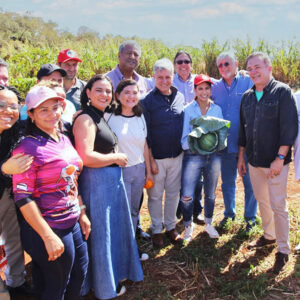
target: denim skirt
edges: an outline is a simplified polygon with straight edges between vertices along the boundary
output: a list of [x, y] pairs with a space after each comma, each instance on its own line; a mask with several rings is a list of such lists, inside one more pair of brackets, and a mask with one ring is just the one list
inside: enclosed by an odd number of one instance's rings
[[143, 280], [143, 273], [140, 261], [131, 218], [130, 209], [126, 193], [122, 175], [122, 169], [119, 167], [114, 167], [92, 168], [84, 167], [79, 179], [79, 189], [89, 217], [91, 222], [91, 233], [88, 241], [90, 261], [88, 271], [83, 290], [83, 295], [87, 294], [92, 287], [95, 295], [98, 299], [109, 299], [117, 296], [116, 289], [119, 282], [124, 279], [128, 279], [134, 281], [139, 281]]

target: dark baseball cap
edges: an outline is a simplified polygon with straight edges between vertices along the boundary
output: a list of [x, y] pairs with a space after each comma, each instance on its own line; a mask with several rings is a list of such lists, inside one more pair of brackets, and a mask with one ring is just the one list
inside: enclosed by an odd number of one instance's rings
[[63, 76], [61, 77], [65, 77], [67, 73], [66, 72], [65, 70], [61, 68], [57, 65], [56, 64], [52, 64], [48, 63], [50, 64], [45, 64], [41, 66], [40, 70], [38, 71], [37, 76], [38, 80], [45, 76], [49, 76], [51, 74], [56, 71], [60, 73]]

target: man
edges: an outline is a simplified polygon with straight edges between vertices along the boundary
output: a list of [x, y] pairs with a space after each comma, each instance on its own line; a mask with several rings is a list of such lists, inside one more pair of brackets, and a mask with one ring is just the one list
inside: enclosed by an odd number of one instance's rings
[[80, 96], [83, 89], [86, 83], [83, 81], [77, 78], [78, 68], [78, 63], [83, 61], [78, 57], [76, 52], [70, 49], [65, 49], [60, 52], [57, 59], [57, 64], [67, 73], [63, 80], [63, 84], [66, 94], [66, 99], [70, 100], [75, 106], [76, 110], [79, 110], [81, 107], [80, 100]]
[[[216, 80], [212, 86], [212, 98], [216, 104], [221, 107], [224, 119], [229, 120], [231, 123], [228, 134], [227, 149], [222, 153], [221, 162], [221, 166], [222, 190], [225, 208], [224, 217], [219, 226], [223, 228], [229, 218], [234, 219], [236, 214], [235, 201], [236, 182], [237, 174], [238, 146], [238, 136], [240, 120], [239, 115], [241, 99], [244, 92], [253, 86], [253, 83], [248, 75], [244, 76], [240, 75], [238, 71], [238, 62], [233, 54], [228, 52], [222, 52], [217, 58], [216, 62], [220, 73], [222, 77], [220, 80]], [[248, 171], [248, 166], [246, 162], [247, 171], [243, 177], [245, 207], [244, 212], [244, 217], [246, 221], [246, 232], [249, 232], [255, 223], [257, 210], [257, 202], [253, 194], [252, 188]]]
[[67, 74], [67, 72], [65, 70], [54, 64], [49, 64], [51, 63], [42, 65], [40, 69], [37, 74], [37, 82], [39, 82], [42, 80], [50, 80], [55, 81], [61, 85], [62, 87], [63, 85], [63, 79]]
[[[41, 82], [42, 81], [48, 81], [48, 80], [56, 82], [63, 88], [63, 78], [67, 75], [66, 71], [55, 64], [49, 64], [51, 63], [42, 65], [40, 69], [37, 74], [37, 83]], [[63, 120], [72, 123], [72, 120], [73, 116], [76, 112], [76, 110], [74, 104], [70, 101], [66, 99], [64, 103], [64, 112], [62, 116], [61, 116]], [[20, 110], [20, 116], [21, 120], [24, 120], [28, 118], [27, 111], [27, 107], [25, 104]]]
[[272, 66], [269, 58], [267, 54], [260, 52], [256, 52], [247, 57], [247, 69], [254, 84], [254, 86], [243, 95], [241, 104], [240, 115], [239, 151], [238, 166], [239, 174], [243, 176], [246, 171], [246, 166], [244, 156], [245, 152], [248, 157], [250, 177], [255, 196], [258, 202], [264, 231], [264, 235], [256, 241], [252, 242], [248, 247], [250, 249], [272, 244], [277, 242], [278, 250], [273, 270], [275, 274], [279, 273], [288, 260], [288, 254], [290, 253], [289, 238], [289, 220], [288, 209], [286, 203], [286, 191], [289, 163], [291, 160], [291, 147], [296, 139], [298, 128], [298, 120], [295, 100], [290, 88], [285, 84], [277, 81], [272, 78]]
[[148, 137], [148, 142], [150, 150], [151, 168], [154, 175], [154, 187], [148, 190], [148, 206], [152, 222], [152, 237], [153, 245], [159, 248], [163, 246], [163, 235], [162, 237], [163, 223], [162, 200], [165, 191], [164, 214], [164, 225], [166, 228], [166, 234], [172, 242], [178, 243], [183, 242], [175, 228], [177, 220], [176, 215], [176, 210], [178, 206], [181, 176], [182, 155], [181, 140], [183, 120], [184, 96], [180, 93], [172, 85], [174, 70], [173, 63], [169, 60], [164, 58], [157, 61], [154, 66], [154, 74], [155, 88], [141, 101], [147, 125]]
[[0, 83], [1, 85], [8, 86], [9, 84], [8, 66], [8, 65], [4, 60], [0, 58]]
[[147, 92], [151, 90], [153, 86], [151, 79], [148, 79], [136, 73], [135, 69], [138, 67], [141, 54], [141, 49], [139, 45], [136, 41], [132, 40], [128, 40], [123, 42], [120, 46], [118, 55], [119, 63], [116, 68], [106, 74], [112, 81], [114, 89], [114, 91], [121, 80], [128, 79], [132, 79], [136, 81], [138, 85], [139, 89], [140, 97], [143, 98], [147, 93]]

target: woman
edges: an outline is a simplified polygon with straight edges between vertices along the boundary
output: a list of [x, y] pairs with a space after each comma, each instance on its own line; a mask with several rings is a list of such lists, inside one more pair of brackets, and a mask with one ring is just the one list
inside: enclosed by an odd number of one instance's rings
[[210, 99], [212, 82], [209, 76], [201, 74], [194, 78], [194, 84], [195, 100], [188, 105], [184, 111], [184, 120], [182, 138], [181, 142], [184, 153], [182, 172], [182, 179], [181, 184], [182, 188], [180, 201], [184, 224], [185, 228], [184, 233], [184, 240], [189, 241], [192, 239], [193, 227], [192, 217], [193, 211], [195, 190], [202, 169], [204, 181], [204, 196], [205, 225], [205, 229], [211, 238], [215, 238], [219, 237], [218, 233], [212, 225], [212, 221], [215, 199], [215, 192], [217, 185], [220, 168], [220, 157], [218, 153], [215, 153], [207, 155], [201, 155], [197, 153], [192, 153], [189, 148], [188, 141], [188, 135], [193, 129], [189, 121], [202, 116], [210, 116], [222, 119], [223, 118], [221, 108], [213, 103]]
[[25, 278], [24, 256], [20, 238], [20, 233], [14, 201], [11, 196], [12, 184], [11, 177], [7, 176], [2, 164], [10, 157], [13, 148], [19, 139], [20, 138], [19, 113], [19, 96], [15, 89], [1, 85], [0, 86], [0, 164], [1, 168], [0, 177], [0, 199], [1, 203], [0, 210], [0, 234], [7, 248], [8, 265], [5, 271], [6, 281], [6, 286], [0, 277], [0, 294], [4, 296], [5, 292], [9, 299], [9, 294], [6, 288], [7, 286], [11, 288], [17, 284], [24, 284]]
[[[142, 114], [142, 109], [139, 104], [139, 90], [136, 81], [132, 80], [123, 80], [118, 85], [115, 92], [115, 98], [117, 103], [117, 107], [112, 115], [107, 113], [104, 116], [108, 124], [118, 138], [119, 151], [126, 154], [128, 158], [128, 162], [123, 169], [123, 177], [128, 199], [130, 204], [132, 221], [136, 232], [139, 215], [140, 200], [142, 195], [145, 182], [145, 173], [146, 175], [146, 180], [154, 180], [150, 170], [150, 166], [148, 148], [146, 140], [147, 130], [145, 120]], [[144, 254], [144, 257], [140, 256], [143, 261], [148, 255]]]
[[20, 221], [21, 238], [24, 249], [28, 252], [32, 259], [33, 263], [32, 275], [35, 288], [39, 299], [68, 299], [72, 300], [80, 298], [81, 288], [86, 274], [88, 262], [87, 245], [83, 238], [78, 221], [79, 219], [87, 240], [90, 230], [90, 224], [84, 211], [80, 211], [77, 192], [77, 178], [83, 163], [67, 137], [61, 134], [58, 128], [62, 111], [61, 103], [64, 99], [60, 97], [50, 88], [42, 86], [35, 86], [29, 92], [25, 100], [29, 117], [27, 125], [27, 135], [15, 150], [14, 154], [23, 153], [33, 155], [33, 161], [29, 169], [23, 173], [13, 176], [13, 186], [15, 201], [23, 216]]
[[128, 162], [127, 155], [118, 152], [117, 138], [103, 118], [104, 112], [113, 99], [113, 90], [111, 80], [105, 75], [96, 75], [89, 80], [81, 94], [81, 104], [83, 110], [74, 121], [73, 130], [76, 148], [83, 161], [84, 168], [80, 178], [80, 186], [82, 197], [87, 209], [93, 228], [89, 242], [90, 258], [90, 266], [83, 294], [87, 293], [92, 286], [96, 297], [102, 299], [109, 299], [126, 292], [126, 288], [118, 283], [127, 278], [133, 281], [141, 281], [143, 277], [139, 256], [130, 215], [130, 211], [123, 180], [121, 167], [125, 167]]

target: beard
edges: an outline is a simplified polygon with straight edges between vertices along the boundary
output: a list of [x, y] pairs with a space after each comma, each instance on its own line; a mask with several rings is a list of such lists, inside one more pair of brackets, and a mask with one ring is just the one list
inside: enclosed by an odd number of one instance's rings
[[67, 76], [66, 74], [65, 79], [69, 80], [73, 80], [76, 76], [76, 74], [72, 75], [69, 75], [67, 72]]

